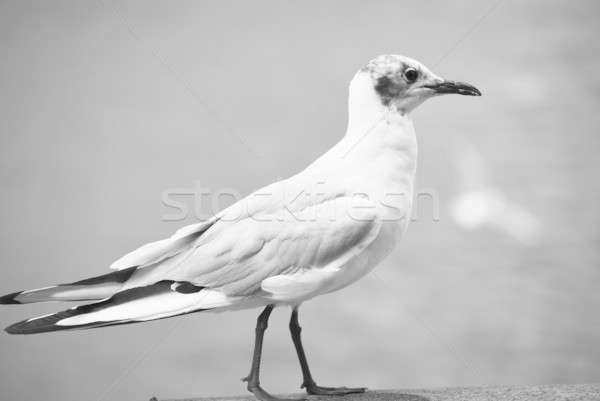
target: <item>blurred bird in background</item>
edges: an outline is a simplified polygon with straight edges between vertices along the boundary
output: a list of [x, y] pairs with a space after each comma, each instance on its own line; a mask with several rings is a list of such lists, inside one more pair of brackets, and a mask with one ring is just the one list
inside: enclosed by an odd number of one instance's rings
[[[147, 321], [202, 311], [220, 311], [264, 307], [257, 320], [255, 345], [247, 388], [261, 400], [278, 400], [260, 386], [259, 373], [264, 335], [273, 307], [284, 305], [293, 307], [289, 326], [303, 375], [303, 385], [309, 394], [338, 395], [365, 391], [365, 388], [329, 387], [318, 386], [312, 377], [301, 341], [298, 308], [301, 303], [316, 296], [344, 288], [370, 272], [394, 247], [405, 231], [410, 220], [417, 155], [417, 142], [409, 113], [428, 98], [445, 94], [480, 96], [479, 90], [468, 84], [442, 79], [416, 60], [396, 55], [384, 55], [374, 59], [357, 73], [350, 84], [348, 126], [345, 136], [331, 149], [300, 173], [259, 190], [206, 221], [182, 228], [171, 237], [145, 245], [114, 262], [111, 267], [115, 272], [67, 284], [9, 294], [0, 298], [0, 304], [19, 304], [47, 301], [97, 301], [60, 312], [25, 320], [8, 327], [6, 331], [11, 334], [30, 334], [62, 330], [85, 329]], [[481, 221], [494, 221], [498, 201], [483, 190], [467, 196], [461, 202], [472, 208], [472, 203], [483, 209]]]
[[534, 214], [508, 197], [502, 190], [491, 183], [489, 170], [482, 155], [475, 146], [465, 138], [458, 137], [453, 154], [453, 159], [457, 172], [459, 193], [451, 202], [451, 215], [454, 221], [463, 229], [472, 230], [487, 228], [509, 237], [526, 246], [533, 246], [539, 243], [540, 237], [539, 221]]

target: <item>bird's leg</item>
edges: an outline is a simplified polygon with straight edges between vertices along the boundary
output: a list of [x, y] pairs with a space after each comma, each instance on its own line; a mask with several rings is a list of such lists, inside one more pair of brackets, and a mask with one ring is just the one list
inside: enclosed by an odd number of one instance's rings
[[247, 382], [247, 389], [255, 395], [258, 400], [265, 401], [282, 401], [287, 399], [277, 398], [268, 393], [260, 386], [259, 375], [261, 359], [263, 340], [264, 334], [268, 326], [268, 319], [275, 305], [268, 305], [259, 316], [257, 320], [255, 342], [251, 368], [249, 375], [242, 380]]
[[308, 394], [319, 395], [341, 395], [355, 393], [362, 393], [366, 391], [365, 387], [356, 388], [340, 387], [324, 387], [318, 386], [312, 378], [301, 340], [301, 328], [298, 321], [298, 307], [294, 307], [291, 316], [289, 326], [293, 342], [296, 349], [302, 372], [303, 378], [303, 383], [301, 388], [305, 388]]

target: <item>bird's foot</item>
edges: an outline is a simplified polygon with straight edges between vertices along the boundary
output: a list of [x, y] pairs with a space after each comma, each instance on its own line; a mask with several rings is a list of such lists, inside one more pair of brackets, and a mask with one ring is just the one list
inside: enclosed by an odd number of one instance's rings
[[368, 389], [365, 387], [352, 388], [344, 387], [327, 387], [319, 386], [313, 382], [312, 383], [304, 384], [301, 387], [306, 389], [307, 393], [311, 395], [329, 395], [333, 396], [338, 395], [343, 395], [355, 393], [363, 393]]
[[242, 379], [242, 381], [248, 382], [248, 390], [253, 393], [256, 398], [261, 401], [305, 401], [306, 399], [305, 397], [293, 398], [283, 398], [277, 397], [272, 395], [266, 391], [257, 383], [252, 383], [249, 377], [246, 377]]
[[282, 398], [274, 396], [269, 393], [263, 389], [259, 386], [256, 386], [252, 388], [248, 387], [249, 391], [253, 393], [256, 398], [261, 401], [303, 401], [307, 399], [303, 397], [299, 398]]

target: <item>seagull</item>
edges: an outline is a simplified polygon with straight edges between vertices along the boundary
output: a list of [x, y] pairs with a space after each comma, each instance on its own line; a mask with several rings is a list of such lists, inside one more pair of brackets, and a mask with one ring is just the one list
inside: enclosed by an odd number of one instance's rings
[[47, 301], [94, 301], [62, 311], [18, 322], [4, 329], [11, 334], [30, 334], [65, 330], [86, 329], [141, 322], [198, 312], [264, 308], [257, 318], [254, 349], [249, 375], [243, 379], [256, 398], [263, 401], [281, 400], [261, 388], [259, 376], [263, 339], [271, 312], [278, 306], [291, 306], [289, 327], [303, 376], [302, 388], [310, 395], [341, 395], [364, 392], [367, 388], [325, 387], [317, 385], [311, 374], [301, 339], [301, 329], [298, 317], [300, 304], [314, 297], [342, 289], [369, 273], [394, 247], [406, 231], [410, 219], [417, 158], [417, 143], [410, 113], [428, 98], [446, 94], [481, 96], [480, 90], [469, 84], [442, 79], [416, 60], [398, 55], [382, 55], [370, 61], [354, 75], [349, 87], [348, 122], [345, 137], [300, 173], [260, 189], [207, 220], [181, 228], [168, 238], [146, 244], [120, 258], [112, 264], [110, 273], [66, 284], [13, 293], [0, 297], [0, 304], [22, 304]]

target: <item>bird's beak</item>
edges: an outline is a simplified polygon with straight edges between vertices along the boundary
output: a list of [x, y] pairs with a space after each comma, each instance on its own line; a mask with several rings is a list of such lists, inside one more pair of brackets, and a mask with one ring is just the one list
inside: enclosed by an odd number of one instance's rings
[[429, 84], [423, 86], [433, 90], [435, 94], [456, 94], [472, 96], [481, 96], [481, 92], [475, 87], [471, 85], [466, 83], [446, 80], [442, 80]]

